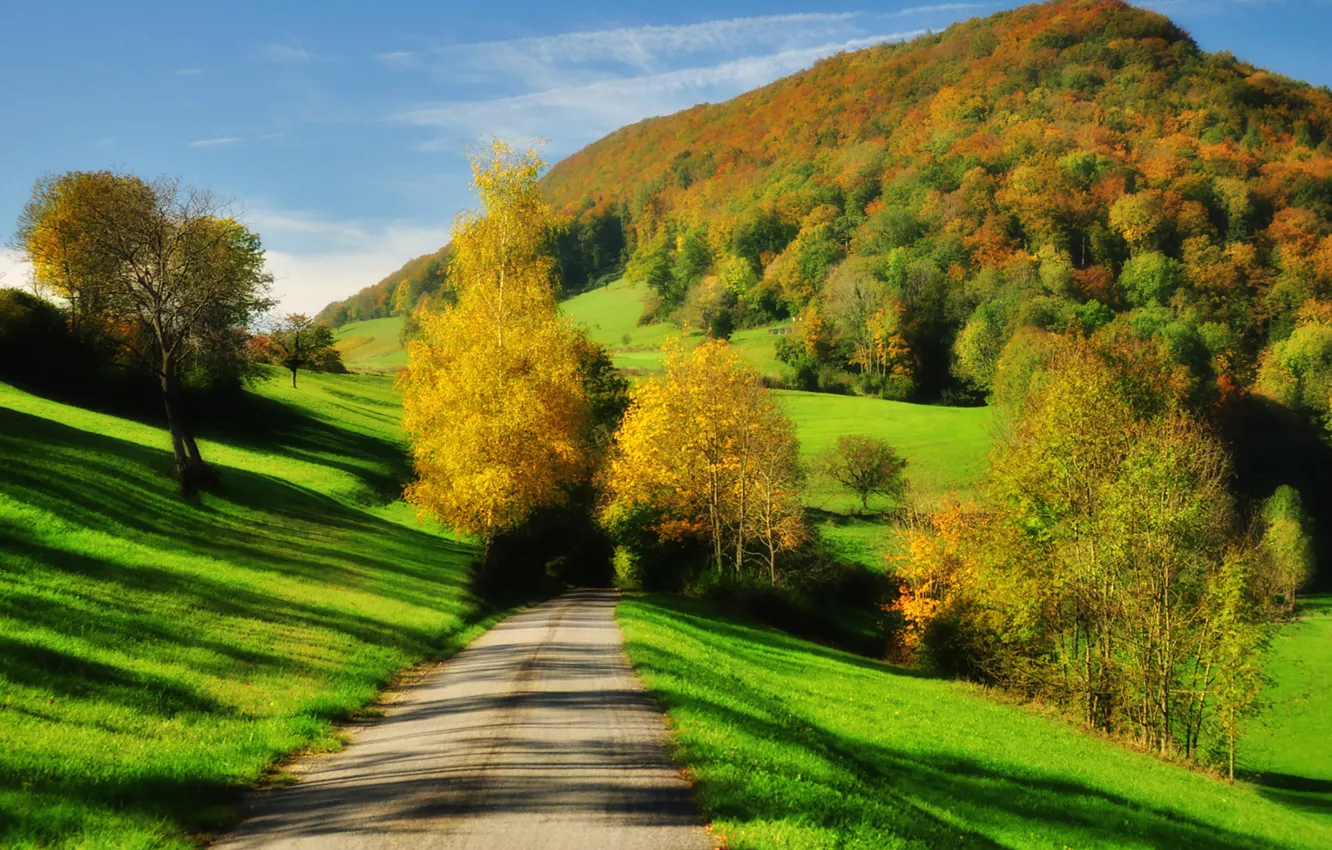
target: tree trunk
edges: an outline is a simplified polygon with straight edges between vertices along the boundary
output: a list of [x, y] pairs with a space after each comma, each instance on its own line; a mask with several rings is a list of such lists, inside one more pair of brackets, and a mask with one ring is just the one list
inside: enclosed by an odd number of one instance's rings
[[178, 401], [178, 397], [171, 365], [164, 361], [160, 375], [160, 382], [167, 425], [171, 440], [174, 458], [174, 474], [178, 482], [182, 495], [188, 497], [195, 494], [195, 485], [193, 470], [196, 465], [187, 454], [185, 429]]
[[291, 368], [292, 384], [292, 388], [295, 389], [297, 388], [297, 368]]

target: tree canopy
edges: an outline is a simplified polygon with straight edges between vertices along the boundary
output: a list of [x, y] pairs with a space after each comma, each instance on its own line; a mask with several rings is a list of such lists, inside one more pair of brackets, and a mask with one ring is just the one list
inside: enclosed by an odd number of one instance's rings
[[458, 530], [490, 539], [496, 534], [516, 527], [536, 509], [564, 502], [571, 486], [585, 477], [589, 464], [589, 404], [583, 369], [587, 341], [556, 313], [553, 280], [554, 261], [548, 249], [553, 217], [536, 184], [543, 164], [536, 152], [515, 150], [499, 140], [472, 159], [473, 183], [481, 204], [477, 211], [460, 215], [454, 226], [452, 277], [458, 292], [457, 304], [422, 313], [420, 337], [409, 344], [407, 368], [400, 377], [404, 408], [403, 426], [409, 435], [417, 478], [408, 491], [409, 501]]

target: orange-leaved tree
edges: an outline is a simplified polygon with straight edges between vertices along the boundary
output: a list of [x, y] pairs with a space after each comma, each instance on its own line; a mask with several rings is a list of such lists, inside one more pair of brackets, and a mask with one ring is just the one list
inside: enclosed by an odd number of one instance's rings
[[714, 565], [723, 572], [728, 562], [738, 574], [758, 553], [775, 583], [777, 553], [797, 547], [805, 536], [799, 493], [798, 443], [793, 430], [752, 368], [723, 340], [710, 340], [688, 351], [676, 341], [667, 344], [665, 370], [637, 387], [617, 438], [608, 474], [608, 521], [647, 506], [660, 518], [655, 530], [663, 540], [698, 536], [710, 543]]
[[534, 150], [517, 150], [499, 140], [472, 158], [472, 174], [481, 209], [458, 217], [453, 230], [454, 259], [449, 274], [458, 292], [457, 304], [421, 315], [421, 334], [408, 348], [408, 366], [399, 381], [404, 400], [403, 428], [408, 432], [417, 479], [406, 494], [417, 508], [456, 529], [486, 539], [520, 525], [535, 509], [564, 503], [569, 487], [584, 478], [588, 464], [588, 407], [582, 370], [584, 338], [557, 314], [549, 239], [554, 218], [537, 185], [544, 163]]

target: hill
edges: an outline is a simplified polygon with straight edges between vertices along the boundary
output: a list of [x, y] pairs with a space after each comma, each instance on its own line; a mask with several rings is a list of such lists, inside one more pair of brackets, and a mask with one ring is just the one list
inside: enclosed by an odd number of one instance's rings
[[729, 621], [705, 607], [663, 597], [626, 599], [617, 612], [632, 663], [671, 716], [677, 758], [688, 767], [706, 816], [730, 847], [843, 848], [970, 847], [1171, 847], [1230, 848], [1324, 847], [1332, 841], [1332, 823], [1281, 805], [1261, 786], [1231, 786], [1079, 732], [1067, 723], [985, 698], [977, 688], [838, 653], [776, 632]]
[[1156, 341], [1191, 373], [1204, 395], [1213, 387], [1250, 385], [1262, 347], [1289, 334], [1304, 301], [1332, 293], [1332, 93], [1249, 66], [1228, 54], [1207, 54], [1167, 18], [1114, 0], [1059, 0], [972, 20], [914, 41], [843, 54], [738, 98], [627, 126], [554, 165], [543, 183], [568, 223], [560, 258], [571, 291], [620, 262], [659, 299], [648, 315], [669, 320], [682, 310], [726, 312], [737, 327], [756, 326], [811, 310], [824, 337], [818, 364], [860, 379], [863, 391], [901, 396], [986, 392], [998, 349], [1019, 326], [1095, 329], [1108, 323]]
[[191, 506], [177, 496], [166, 433], [156, 427], [63, 404], [0, 385], [0, 648], [0, 847], [195, 847], [197, 836], [229, 823], [242, 794], [271, 772], [271, 763], [300, 748], [337, 748], [332, 725], [360, 709], [401, 669], [462, 643], [477, 632], [477, 605], [464, 590], [472, 549], [417, 521], [396, 497], [407, 471], [391, 380], [378, 376], [303, 375], [299, 392], [275, 372], [248, 394], [233, 423], [201, 436], [202, 451], [219, 469], [219, 489]]

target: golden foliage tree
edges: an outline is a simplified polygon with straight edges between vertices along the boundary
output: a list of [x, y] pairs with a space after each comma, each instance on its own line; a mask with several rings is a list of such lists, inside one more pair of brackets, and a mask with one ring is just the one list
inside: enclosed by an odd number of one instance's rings
[[1267, 538], [1261, 541], [1247, 530], [1226, 487], [1231, 470], [1225, 450], [1206, 428], [1179, 407], [1167, 376], [1151, 368], [1152, 355], [1122, 343], [1104, 349], [1084, 340], [1055, 339], [1044, 365], [1036, 366], [1011, 428], [996, 448], [982, 490], [983, 504], [963, 514], [952, 506], [904, 537], [906, 555], [896, 559], [904, 587], [898, 607], [907, 622], [906, 648], [925, 647], [947, 662], [1028, 694], [1043, 696], [1077, 711], [1087, 725], [1129, 736], [1156, 753], [1195, 756], [1203, 733], [1221, 729], [1224, 745], [1233, 748], [1241, 724], [1256, 708], [1270, 609], [1268, 600], [1302, 561], [1305, 546], [1293, 495], [1272, 506]]
[[264, 252], [258, 236], [223, 213], [223, 205], [207, 192], [164, 177], [149, 182], [133, 175], [105, 171], [68, 173], [39, 180], [19, 222], [16, 239], [33, 265], [35, 284], [60, 296], [68, 305], [73, 328], [82, 335], [107, 337], [125, 354], [152, 369], [159, 381], [174, 454], [176, 475], [184, 493], [190, 494], [206, 480], [207, 469], [185, 417], [181, 399], [181, 380], [189, 365], [237, 359], [244, 328], [271, 303], [266, 297], [271, 278], [264, 268]]
[[417, 478], [407, 496], [423, 513], [435, 516], [455, 529], [487, 538], [518, 525], [537, 508], [563, 503], [569, 486], [584, 478], [588, 465], [588, 407], [581, 366], [586, 340], [557, 314], [548, 239], [554, 218], [537, 185], [543, 162], [534, 150], [517, 150], [498, 140], [472, 160], [473, 183], [482, 207], [459, 217], [453, 229], [454, 259], [449, 273], [458, 293], [457, 304], [421, 315], [421, 334], [408, 348], [408, 366], [399, 380], [404, 399], [403, 427], [409, 434]]
[[668, 344], [664, 371], [637, 387], [619, 433], [608, 473], [608, 520], [648, 505], [661, 517], [655, 529], [663, 540], [699, 536], [711, 545], [713, 562], [719, 572], [729, 566], [739, 574], [758, 552], [775, 584], [777, 553], [797, 547], [805, 534], [799, 495], [798, 443], [791, 423], [783, 416], [753, 370], [724, 340], [711, 340], [687, 352], [679, 343]]

